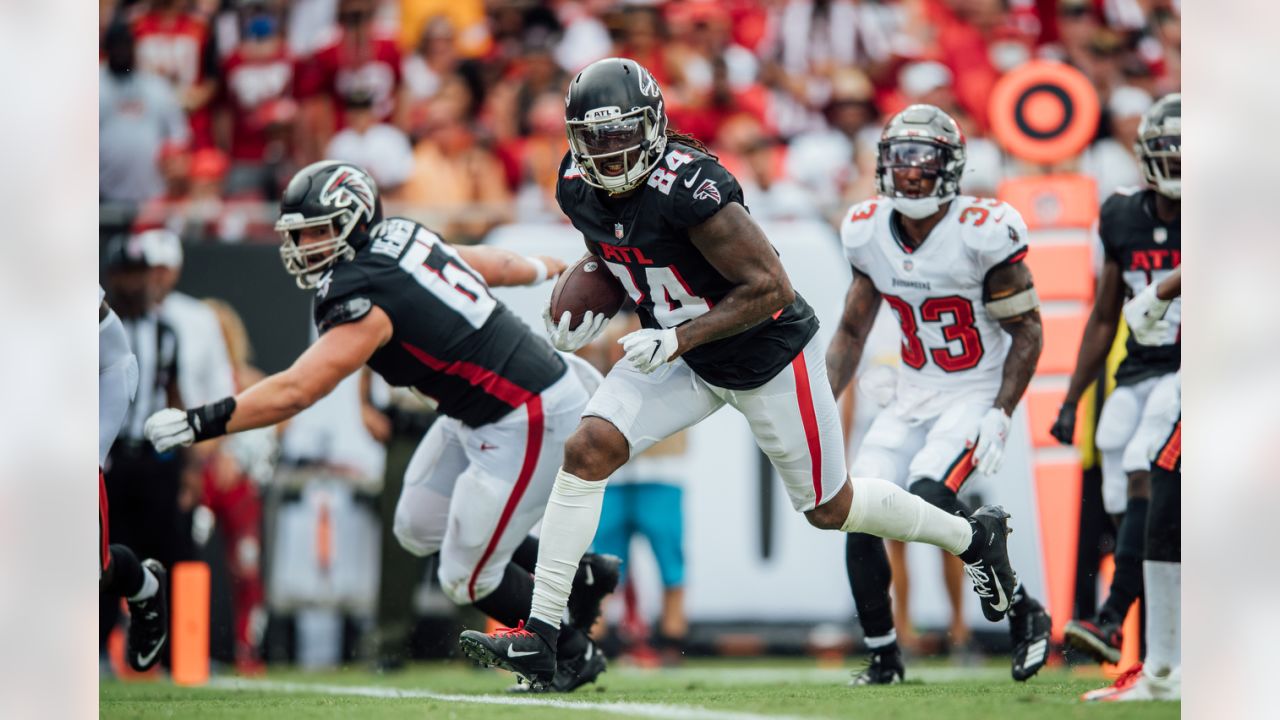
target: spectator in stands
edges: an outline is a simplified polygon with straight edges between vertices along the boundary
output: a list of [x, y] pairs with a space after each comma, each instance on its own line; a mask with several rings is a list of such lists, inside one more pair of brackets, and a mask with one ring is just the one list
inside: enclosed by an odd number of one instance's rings
[[586, 0], [582, 2], [569, 0], [557, 6], [558, 19], [564, 30], [554, 54], [557, 62], [565, 71], [575, 74], [587, 65], [600, 59], [610, 56], [613, 44], [607, 28], [598, 16], [609, 4], [609, 0]]
[[217, 56], [209, 52], [209, 31], [204, 19], [186, 9], [187, 0], [145, 0], [131, 22], [136, 42], [137, 66], [169, 81], [190, 119], [194, 147], [204, 147], [213, 143], [209, 106], [217, 87]]
[[467, 243], [478, 241], [496, 224], [509, 219], [511, 196], [501, 164], [493, 153], [479, 143], [472, 126], [474, 119], [474, 99], [466, 82], [456, 75], [446, 80], [438, 96], [431, 103], [424, 126], [425, 134], [414, 148], [414, 171], [395, 198], [425, 210], [446, 213], [445, 218], [434, 222], [451, 241]]
[[493, 44], [484, 2], [480, 0], [399, 0], [400, 38], [401, 48], [406, 52], [419, 45], [428, 27], [442, 19], [454, 32], [451, 38], [457, 55], [464, 58], [478, 58], [486, 56]]
[[781, 220], [805, 218], [821, 219], [821, 212], [810, 189], [791, 179], [787, 173], [788, 148], [775, 137], [768, 134], [758, 119], [748, 113], [740, 113], [727, 120], [722, 127], [717, 145], [721, 162], [739, 181], [753, 217], [759, 220]]
[[859, 202], [875, 194], [874, 173], [880, 131], [872, 83], [865, 74], [855, 68], [843, 68], [834, 73], [831, 80], [831, 95], [824, 109], [827, 128], [800, 135], [793, 140], [787, 154], [787, 174], [808, 189], [817, 203], [840, 213], [851, 203]]
[[416, 126], [421, 122], [426, 106], [439, 91], [444, 78], [454, 74], [458, 68], [460, 60], [456, 50], [453, 27], [447, 17], [436, 17], [426, 23], [412, 53], [403, 60], [403, 73], [405, 89], [405, 101], [408, 105], [404, 115], [405, 122], [404, 129], [412, 135]]
[[300, 62], [296, 82], [296, 92], [302, 103], [305, 142], [300, 160], [307, 162], [319, 159], [335, 131], [347, 125], [339, 101], [354, 87], [361, 86], [372, 92], [374, 117], [381, 122], [393, 121], [398, 107], [405, 107], [398, 99], [401, 92], [401, 56], [395, 38], [375, 29], [374, 16], [375, 0], [339, 0], [338, 23], [329, 41], [313, 55]]
[[546, 92], [535, 101], [521, 124], [528, 127], [527, 135], [515, 139], [506, 147], [515, 164], [517, 176], [515, 205], [517, 218], [521, 222], [542, 221], [563, 221], [564, 217], [555, 199], [555, 192], [560, 164], [568, 148], [564, 127], [564, 106], [562, 93]]
[[281, 193], [280, 179], [287, 176], [292, 148], [291, 135], [298, 106], [292, 97], [295, 65], [284, 39], [279, 12], [266, 0], [247, 0], [239, 5], [239, 42], [231, 49], [222, 65], [216, 128], [218, 145], [227, 151], [231, 164], [226, 180], [226, 189], [229, 194], [252, 193], [266, 199], [275, 199]]
[[1153, 102], [1152, 97], [1142, 89], [1122, 85], [1113, 90], [1106, 104], [1107, 127], [1110, 135], [1094, 143], [1082, 154], [1080, 171], [1096, 180], [1099, 202], [1110, 196], [1119, 187], [1141, 185], [1143, 181], [1138, 160], [1134, 153], [1134, 143], [1137, 137], [1137, 129], [1144, 114]]
[[101, 199], [108, 202], [138, 203], [161, 194], [165, 188], [158, 165], [159, 153], [166, 143], [184, 144], [190, 139], [187, 120], [171, 87], [163, 79], [135, 67], [133, 32], [124, 23], [115, 23], [106, 31], [103, 42], [106, 61], [100, 71], [99, 110], [99, 189]]
[[413, 149], [403, 131], [391, 124], [376, 121], [374, 107], [374, 94], [365, 88], [352, 87], [344, 98], [344, 109], [347, 126], [332, 137], [325, 152], [327, 158], [352, 162], [367, 170], [383, 192], [394, 192], [408, 179], [413, 170]]

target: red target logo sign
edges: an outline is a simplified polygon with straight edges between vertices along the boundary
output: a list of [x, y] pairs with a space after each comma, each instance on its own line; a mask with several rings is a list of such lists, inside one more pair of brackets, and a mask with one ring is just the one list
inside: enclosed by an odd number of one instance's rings
[[1066, 64], [1048, 61], [1033, 61], [1003, 76], [993, 90], [989, 109], [992, 131], [996, 139], [1006, 151], [1025, 161], [1041, 164], [1053, 164], [1069, 159], [1083, 150], [1095, 136], [1099, 118], [1100, 107], [1097, 94], [1091, 83], [1081, 72]]

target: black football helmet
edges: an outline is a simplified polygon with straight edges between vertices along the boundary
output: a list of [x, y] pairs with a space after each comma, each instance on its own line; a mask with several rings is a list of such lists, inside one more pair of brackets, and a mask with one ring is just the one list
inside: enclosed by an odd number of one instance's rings
[[587, 66], [570, 83], [566, 98], [566, 131], [571, 152], [587, 183], [613, 194], [628, 192], [643, 183], [662, 158], [666, 145], [667, 118], [661, 90], [650, 72], [633, 60], [624, 58], [606, 58]]
[[[382, 209], [376, 183], [368, 173], [354, 164], [331, 160], [314, 163], [297, 172], [286, 187], [281, 202], [280, 217], [274, 227], [282, 239], [281, 256], [287, 271], [294, 276], [299, 287], [306, 289], [315, 287], [324, 271], [339, 261], [352, 259], [368, 240], [370, 230], [382, 220]], [[328, 240], [299, 245], [300, 231], [314, 227], [329, 227], [332, 235]]]
[[1160, 194], [1175, 200], [1180, 200], [1181, 101], [1179, 93], [1172, 93], [1161, 98], [1147, 110], [1139, 126], [1135, 150], [1141, 161], [1143, 176]]
[[[930, 216], [957, 196], [966, 158], [965, 137], [954, 119], [937, 106], [917, 103], [908, 107], [893, 117], [883, 130], [878, 147], [876, 174], [878, 191], [890, 200], [895, 210], [909, 217], [918, 219]], [[932, 194], [925, 197], [908, 197], [894, 187], [893, 169], [918, 168], [928, 177], [936, 178]]]

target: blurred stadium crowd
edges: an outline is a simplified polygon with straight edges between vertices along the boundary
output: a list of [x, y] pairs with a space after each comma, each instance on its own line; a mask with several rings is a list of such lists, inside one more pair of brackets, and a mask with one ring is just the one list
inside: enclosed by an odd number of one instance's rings
[[104, 220], [166, 226], [189, 240], [271, 240], [272, 203], [292, 171], [323, 156], [354, 161], [370, 170], [393, 207], [461, 242], [476, 242], [500, 222], [563, 221], [553, 199], [555, 170], [566, 148], [561, 103], [570, 75], [593, 60], [612, 55], [631, 57], [651, 69], [663, 87], [673, 127], [706, 141], [744, 185], [754, 214], [763, 217], [833, 217], [870, 194], [879, 122], [911, 102], [931, 102], [956, 116], [969, 139], [968, 193], [989, 194], [1003, 178], [1025, 171], [988, 139], [987, 100], [1001, 74], [1034, 57], [1061, 59], [1084, 72], [1097, 89], [1105, 112], [1097, 138], [1076, 168], [1097, 178], [1100, 196], [1140, 180], [1132, 154], [1133, 133], [1151, 99], [1180, 89], [1180, 16], [1178, 0], [750, 0], [667, 2], [592, 0], [489, 2], [467, 0], [101, 0], [100, 181]]
[[[553, 196], [558, 165], [566, 149], [562, 98], [571, 76], [588, 63], [612, 55], [634, 58], [652, 71], [662, 87], [673, 127], [706, 142], [741, 183], [753, 215], [765, 219], [838, 219], [845, 208], [874, 194], [875, 147], [882, 121], [912, 102], [936, 104], [958, 120], [969, 139], [965, 193], [992, 196], [1001, 180], [1035, 171], [1003, 152], [988, 135], [987, 100], [1002, 74], [1033, 58], [1057, 58], [1090, 78], [1103, 106], [1098, 135], [1084, 153], [1058, 168], [1092, 175], [1101, 200], [1119, 186], [1142, 184], [1132, 147], [1139, 120], [1156, 97], [1180, 90], [1180, 12], [1178, 0], [716, 0], [678, 2], [607, 0], [100, 0], [100, 218], [106, 247], [108, 297], [118, 310], [131, 273], [146, 267], [152, 285], [133, 316], [165, 307], [181, 347], [204, 358], [175, 364], [186, 406], [210, 401], [253, 382], [247, 335], [232, 308], [221, 303], [199, 314], [174, 288], [184, 243], [275, 243], [276, 199], [292, 172], [319, 158], [347, 159], [371, 171], [388, 203], [388, 214], [405, 215], [437, 229], [451, 242], [475, 243], [504, 223], [565, 223]], [[402, 465], [431, 418], [368, 377], [293, 423], [276, 448], [269, 434], [208, 449], [178, 469], [179, 507], [200, 542], [216, 527], [221, 550], [198, 552], [217, 566], [235, 610], [225, 623], [230, 649], [214, 652], [252, 671], [263, 658], [264, 603], [293, 615], [272, 656], [324, 665], [360, 653], [358, 637], [372, 635], [374, 657], [389, 667], [403, 661], [411, 617], [448, 604], [415, 588], [427, 569], [403, 553], [377, 517], [395, 505]], [[306, 543], [308, 553], [346, 553], [333, 576], [301, 577], [282, 565], [264, 592], [261, 567], [294, 551], [287, 543]], [[208, 362], [212, 338], [226, 338], [226, 351], [203, 388], [191, 369]], [[336, 447], [353, 439], [348, 426], [369, 431], [361, 447]], [[324, 527], [323, 533], [292, 533], [290, 525]], [[329, 608], [316, 614], [306, 606], [321, 595]], [[279, 542], [263, 549], [262, 532]]]

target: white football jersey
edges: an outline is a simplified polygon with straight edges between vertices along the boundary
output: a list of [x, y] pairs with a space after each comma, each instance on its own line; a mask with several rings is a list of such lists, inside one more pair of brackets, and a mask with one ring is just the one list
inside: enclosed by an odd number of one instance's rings
[[921, 387], [951, 392], [983, 391], [998, 392], [1003, 366], [1011, 340], [984, 308], [984, 279], [995, 267], [1020, 261], [1027, 252], [1027, 227], [1016, 209], [998, 200], [959, 196], [950, 205], [945, 216], [920, 246], [913, 250], [899, 239], [897, 229], [891, 224], [892, 206], [886, 198], [876, 197], [853, 206], [842, 222], [841, 235], [846, 255], [854, 268], [869, 277], [898, 318], [902, 335], [900, 380]]

